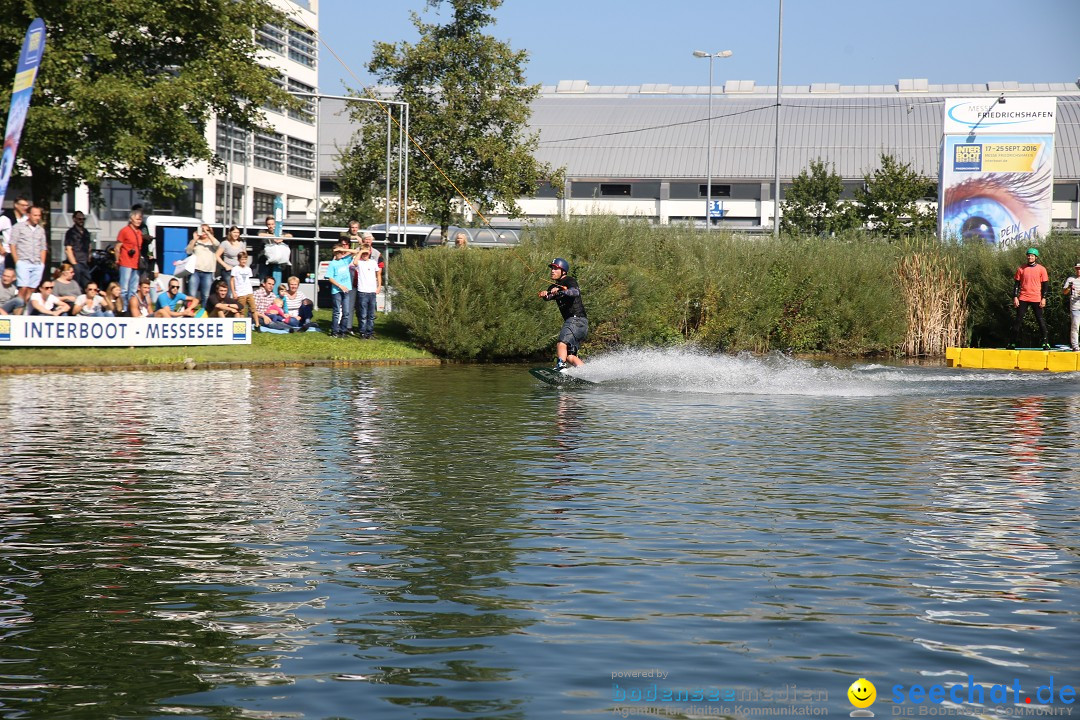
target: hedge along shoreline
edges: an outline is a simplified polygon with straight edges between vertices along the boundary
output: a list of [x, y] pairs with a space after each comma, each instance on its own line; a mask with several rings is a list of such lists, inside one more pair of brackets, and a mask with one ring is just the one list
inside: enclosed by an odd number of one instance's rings
[[[565, 257], [581, 286], [591, 325], [584, 351], [593, 353], [616, 346], [662, 346], [692, 344], [716, 352], [789, 352], [860, 356], [878, 354], [937, 355], [949, 344], [1004, 346], [1011, 334], [1013, 273], [1024, 260], [1024, 247], [1002, 251], [980, 244], [942, 243], [933, 238], [910, 238], [890, 243], [856, 234], [829, 238], [739, 236], [602, 216], [557, 221], [528, 230], [519, 247], [499, 250], [435, 248], [400, 253], [394, 269], [395, 315], [421, 347], [443, 357], [465, 360], [521, 359], [551, 352], [562, 320], [555, 306], [536, 297], [548, 284], [548, 263], [555, 257]], [[1058, 235], [1038, 244], [1052, 281], [1045, 315], [1054, 340], [1067, 338], [1069, 312], [1059, 288], [1080, 258], [1080, 238]], [[1025, 336], [1035, 336], [1034, 320], [1026, 319]]]

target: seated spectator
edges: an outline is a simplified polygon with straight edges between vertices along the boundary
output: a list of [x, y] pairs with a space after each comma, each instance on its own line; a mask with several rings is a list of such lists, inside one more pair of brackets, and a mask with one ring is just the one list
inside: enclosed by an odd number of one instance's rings
[[54, 275], [54, 296], [72, 307], [79, 295], [83, 294], [83, 290], [75, 280], [75, 268], [71, 263], [62, 262], [59, 269]]
[[300, 328], [300, 319], [289, 316], [279, 301], [275, 298], [267, 308], [264, 314], [267, 317], [273, 322], [280, 323], [291, 328]]
[[165, 318], [194, 317], [197, 304], [197, 299], [186, 295], [180, 291], [180, 281], [174, 278], [168, 282], [166, 292], [158, 296], [155, 306], [154, 316]]
[[298, 277], [292, 276], [287, 279], [287, 284], [283, 284], [280, 289], [282, 303], [287, 315], [300, 321], [300, 327], [305, 328], [311, 324], [314, 307], [313, 303], [299, 288], [300, 281]]
[[104, 294], [105, 311], [116, 317], [126, 316], [125, 306], [123, 301], [122, 290], [120, 286], [117, 282], [110, 282]]
[[150, 299], [150, 283], [149, 279], [143, 279], [138, 282], [136, 293], [129, 299], [127, 308], [128, 314], [132, 317], [141, 317], [148, 318], [153, 315], [153, 306]]
[[276, 280], [271, 276], [263, 277], [260, 287], [254, 291], [254, 300], [256, 311], [253, 317], [253, 323], [256, 328], [291, 332], [295, 328], [282, 320], [285, 316], [283, 309], [277, 303], [273, 292]]
[[71, 314], [84, 317], [113, 317], [114, 313], [110, 310], [104, 297], [99, 291], [97, 284], [91, 280], [85, 289], [85, 293], [80, 295], [76, 300]]
[[206, 306], [206, 310], [209, 317], [226, 318], [242, 317], [240, 305], [233, 299], [228, 296], [228, 287], [224, 280], [218, 280], [213, 283]]
[[0, 276], [0, 315], [20, 314], [25, 306], [25, 302], [19, 295], [16, 283], [16, 272], [14, 268], [6, 268]]
[[30, 309], [27, 314], [36, 315], [47, 315], [58, 316], [67, 314], [71, 310], [71, 306], [53, 294], [55, 280], [44, 280], [38, 287], [36, 292], [30, 295]]

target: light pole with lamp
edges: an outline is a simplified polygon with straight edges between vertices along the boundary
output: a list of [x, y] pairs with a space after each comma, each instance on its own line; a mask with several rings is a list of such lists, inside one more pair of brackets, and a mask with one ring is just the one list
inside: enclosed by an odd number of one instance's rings
[[705, 217], [707, 231], [711, 231], [711, 173], [712, 169], [711, 152], [712, 103], [713, 93], [713, 58], [726, 58], [732, 56], [732, 51], [726, 50], [714, 53], [709, 53], [695, 49], [693, 56], [700, 58], [709, 58], [708, 116], [707, 121], [707, 178], [706, 193], [707, 203]]

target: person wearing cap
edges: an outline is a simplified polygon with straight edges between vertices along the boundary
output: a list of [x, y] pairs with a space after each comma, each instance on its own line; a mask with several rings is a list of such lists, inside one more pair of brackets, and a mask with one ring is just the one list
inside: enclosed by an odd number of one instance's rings
[[372, 256], [371, 248], [362, 244], [357, 254], [350, 264], [354, 275], [355, 297], [354, 307], [357, 318], [357, 332], [362, 339], [374, 339], [374, 321], [377, 305], [377, 295], [382, 286], [381, 273], [378, 263]]
[[1075, 266], [1075, 275], [1067, 278], [1063, 286], [1063, 294], [1069, 297], [1071, 318], [1070, 327], [1070, 346], [1072, 351], [1076, 352], [1080, 351], [1080, 345], [1078, 345], [1078, 331], [1080, 331], [1080, 261]]
[[338, 338], [344, 338], [348, 333], [352, 317], [352, 283], [350, 275], [350, 250], [340, 246], [334, 246], [332, 253], [333, 260], [329, 263], [326, 273], [326, 280], [331, 284], [331, 297], [333, 304], [331, 331], [331, 337]]
[[1041, 331], [1042, 341], [1042, 349], [1049, 350], [1047, 330], [1043, 314], [1049, 282], [1048, 274], [1044, 266], [1038, 263], [1039, 253], [1037, 248], [1032, 247], [1027, 250], [1027, 263], [1019, 267], [1014, 276], [1014, 295], [1013, 302], [1016, 312], [1012, 336], [1012, 341], [1009, 345], [1009, 349], [1014, 349], [1019, 341], [1021, 324], [1029, 306], [1033, 309]]
[[578, 356], [580, 344], [586, 339], [588, 331], [588, 321], [579, 286], [576, 280], [569, 275], [569, 264], [564, 258], [556, 258], [549, 264], [551, 284], [548, 289], [539, 292], [539, 298], [546, 301], [555, 300], [564, 320], [557, 342], [557, 362], [554, 370], [566, 372], [568, 364], [579, 368], [583, 363]]

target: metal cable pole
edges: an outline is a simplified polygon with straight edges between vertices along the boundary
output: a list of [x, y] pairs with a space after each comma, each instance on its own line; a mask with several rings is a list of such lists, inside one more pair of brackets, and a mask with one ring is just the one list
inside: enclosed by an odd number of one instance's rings
[[778, 50], [775, 125], [774, 168], [774, 223], [773, 234], [774, 238], [779, 238], [780, 222], [780, 121], [781, 91], [782, 83], [781, 79], [782, 59], [782, 28], [783, 0], [779, 0], [778, 31]]

